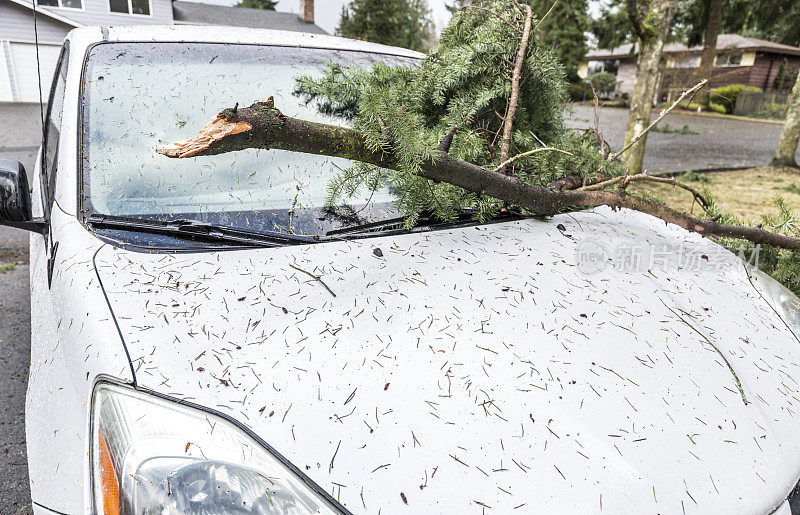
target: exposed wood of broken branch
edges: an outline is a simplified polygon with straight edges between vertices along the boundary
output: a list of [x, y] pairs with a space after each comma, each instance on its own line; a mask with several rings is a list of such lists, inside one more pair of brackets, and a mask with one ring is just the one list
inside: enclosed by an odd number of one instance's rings
[[[712, 220], [701, 220], [658, 203], [622, 192], [577, 190], [571, 191], [557, 191], [526, 183], [514, 177], [489, 170], [455, 158], [441, 151], [437, 151], [421, 162], [419, 176], [427, 179], [448, 183], [476, 193], [488, 195], [540, 215], [551, 215], [573, 207], [609, 206], [615, 209], [626, 208], [645, 213], [704, 236], [736, 238], [783, 248], [800, 250], [800, 239], [770, 232], [759, 228], [720, 224]], [[379, 150], [371, 150], [366, 143], [363, 135], [356, 130], [287, 117], [274, 107], [271, 100], [235, 110], [225, 109], [194, 137], [157, 148], [157, 152], [173, 158], [220, 154], [250, 148], [275, 149], [344, 158], [390, 169], [399, 169], [399, 164], [393, 155]]]

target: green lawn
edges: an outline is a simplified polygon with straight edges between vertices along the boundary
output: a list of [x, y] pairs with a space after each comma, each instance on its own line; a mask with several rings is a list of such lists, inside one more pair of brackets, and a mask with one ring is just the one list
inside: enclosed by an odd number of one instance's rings
[[[701, 174], [711, 182], [691, 181], [691, 185], [699, 189], [705, 187], [709, 189], [724, 211], [734, 214], [742, 220], [758, 219], [765, 214], [776, 214], [777, 210], [772, 204], [772, 199], [778, 195], [782, 196], [789, 206], [800, 212], [800, 170], [785, 168], [758, 167], [752, 169]], [[667, 185], [640, 183], [632, 187], [659, 195], [673, 208], [688, 212], [698, 213], [698, 206], [693, 204], [692, 195], [684, 190]]]

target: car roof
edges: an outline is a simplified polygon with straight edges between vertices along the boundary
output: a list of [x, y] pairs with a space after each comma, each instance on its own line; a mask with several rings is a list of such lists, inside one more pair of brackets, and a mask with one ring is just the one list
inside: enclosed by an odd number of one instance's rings
[[265, 44], [269, 45], [359, 51], [401, 56], [413, 58], [424, 58], [424, 54], [411, 50], [368, 42], [348, 39], [330, 35], [266, 29], [219, 26], [197, 26], [189, 25], [147, 26], [137, 25], [135, 26], [113, 26], [99, 30], [97, 27], [86, 27], [75, 29], [70, 33], [69, 38], [88, 43], [107, 41], [144, 42], [194, 42], [248, 44]]

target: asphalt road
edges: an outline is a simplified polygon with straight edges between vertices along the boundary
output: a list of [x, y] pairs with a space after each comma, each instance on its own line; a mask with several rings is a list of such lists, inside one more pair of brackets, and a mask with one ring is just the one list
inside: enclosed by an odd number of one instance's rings
[[[28, 286], [27, 233], [0, 226], [0, 265], [13, 264], [15, 269], [0, 273], [0, 510], [0, 514], [30, 513], [30, 499], [25, 448], [24, 417], [24, 403], [29, 363], [30, 305]], [[689, 135], [654, 133], [649, 136], [644, 166], [652, 172], [729, 167], [752, 166], [769, 163], [782, 127], [778, 124], [679, 114], [670, 114], [665, 121], [675, 129], [686, 125], [699, 134]], [[0, 104], [0, 158], [9, 158], [21, 161], [31, 172], [41, 137], [38, 105]], [[602, 109], [598, 112], [601, 131], [614, 148], [621, 148], [627, 111], [623, 109]], [[574, 127], [587, 127], [594, 124], [594, 110], [589, 106], [576, 106], [568, 124]]]
[[[745, 120], [715, 116], [670, 113], [658, 126], [669, 124], [671, 130], [687, 126], [698, 134], [683, 134], [651, 132], [648, 136], [643, 167], [651, 173], [722, 168], [750, 167], [768, 164], [771, 160], [783, 126], [778, 123]], [[622, 148], [628, 110], [617, 108], [600, 108], [598, 112], [600, 130], [614, 150]], [[590, 104], [575, 106], [568, 123], [572, 127], [582, 128], [594, 126], [594, 109]], [[659, 114], [654, 112], [653, 119]]]

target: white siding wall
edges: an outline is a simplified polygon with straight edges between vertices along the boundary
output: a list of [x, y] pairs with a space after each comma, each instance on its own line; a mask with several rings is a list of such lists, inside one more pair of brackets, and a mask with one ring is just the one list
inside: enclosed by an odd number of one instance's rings
[[633, 90], [635, 79], [635, 62], [628, 60], [623, 60], [620, 64], [617, 74], [618, 87], [618, 91], [620, 94], [625, 93], [631, 94]]
[[118, 25], [158, 24], [172, 25], [173, 19], [171, 0], [150, 0], [150, 16], [111, 13], [109, 7], [109, 0], [83, 0], [83, 10], [42, 7], [43, 10], [48, 10], [87, 26], [94, 25], [107, 26]]
[[[30, 9], [6, 0], [0, 0], [0, 40], [13, 40], [30, 42], [34, 41], [33, 11]], [[44, 15], [37, 15], [37, 21], [38, 33], [40, 42], [61, 44], [65, 36], [74, 27]]]
[[[36, 65], [35, 37], [32, 10], [6, 0], [0, 0], [0, 101], [31, 102], [39, 102], [39, 82]], [[41, 74], [41, 87], [43, 99], [46, 103], [60, 47], [65, 36], [74, 27], [68, 24], [41, 14], [36, 17], [40, 45], [39, 50], [39, 63]]]

